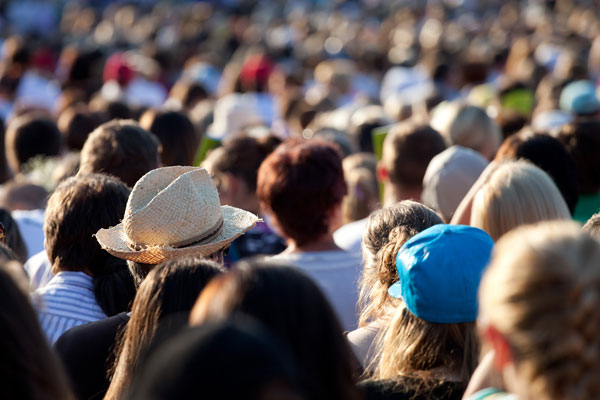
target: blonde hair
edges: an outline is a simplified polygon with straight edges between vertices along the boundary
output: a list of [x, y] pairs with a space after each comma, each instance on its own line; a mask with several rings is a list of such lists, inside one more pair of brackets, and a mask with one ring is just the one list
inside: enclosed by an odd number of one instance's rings
[[600, 336], [598, 332], [600, 321], [600, 244], [582, 232], [576, 224], [571, 222], [545, 222], [534, 226], [524, 227], [509, 233], [498, 242], [491, 264], [484, 276], [480, 288], [480, 311], [488, 323], [502, 333], [510, 345], [518, 376], [526, 382], [532, 399], [579, 399], [584, 400], [600, 398], [600, 355]]
[[440, 217], [431, 209], [419, 203], [407, 199], [394, 205], [373, 212], [369, 217], [362, 242], [363, 264], [363, 272], [359, 284], [360, 289], [359, 304], [361, 311], [359, 321], [359, 326], [364, 326], [371, 322], [387, 315], [400, 304], [400, 300], [393, 298], [387, 292], [389, 287], [398, 280], [395, 264], [395, 257], [401, 246], [414, 235], [434, 225], [443, 223]]
[[448, 129], [448, 135], [451, 143], [472, 149], [479, 152], [488, 159], [492, 159], [499, 147], [502, 141], [502, 135], [499, 126], [487, 114], [484, 110], [478, 107], [470, 105], [464, 105], [458, 109], [456, 116]]
[[492, 175], [489, 180], [479, 191], [474, 200], [471, 215], [471, 225], [485, 230], [494, 240], [498, 240], [501, 236], [510, 230], [522, 225], [548, 220], [567, 219], [571, 218], [568, 208], [561, 194], [552, 179], [541, 169], [528, 162], [520, 160], [504, 162]]
[[342, 202], [342, 212], [345, 223], [356, 221], [368, 217], [371, 212], [376, 209], [379, 202], [379, 190], [376, 175], [376, 161], [374, 155], [367, 153], [359, 153], [346, 157], [343, 162], [344, 175], [348, 189], [347, 193]]

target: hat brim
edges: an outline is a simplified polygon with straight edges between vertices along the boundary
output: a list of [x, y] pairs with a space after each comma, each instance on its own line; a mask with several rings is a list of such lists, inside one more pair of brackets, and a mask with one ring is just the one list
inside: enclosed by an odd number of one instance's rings
[[230, 206], [221, 206], [224, 223], [222, 232], [208, 242], [204, 242], [183, 247], [176, 248], [169, 246], [150, 246], [137, 250], [131, 249], [128, 245], [122, 223], [107, 229], [100, 229], [95, 236], [101, 247], [109, 253], [119, 258], [146, 264], [156, 264], [169, 259], [190, 256], [207, 256], [225, 247], [237, 238], [256, 225], [260, 218], [250, 212]]

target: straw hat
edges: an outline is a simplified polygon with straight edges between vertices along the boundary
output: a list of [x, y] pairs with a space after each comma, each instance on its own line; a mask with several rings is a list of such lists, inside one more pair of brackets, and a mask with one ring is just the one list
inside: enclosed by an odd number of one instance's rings
[[189, 256], [207, 256], [226, 246], [255, 225], [259, 218], [253, 214], [244, 210], [228, 206], [221, 206], [217, 190], [207, 171], [203, 168], [175, 166], [152, 170], [142, 177], [135, 185], [128, 200], [123, 221], [116, 226], [98, 231], [96, 237], [102, 248], [117, 257], [142, 263], [155, 264], [171, 258]]

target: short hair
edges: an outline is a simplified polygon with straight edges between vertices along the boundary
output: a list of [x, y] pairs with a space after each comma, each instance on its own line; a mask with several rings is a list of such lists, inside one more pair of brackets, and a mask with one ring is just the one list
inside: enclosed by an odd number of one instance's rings
[[101, 174], [91, 174], [69, 178], [60, 184], [52, 195], [49, 200], [44, 222], [45, 248], [54, 273], [61, 271], [80, 271], [87, 270], [94, 275], [102, 272], [111, 256], [102, 249], [93, 235], [101, 228], [107, 228], [118, 224], [123, 217], [130, 190], [119, 179]]
[[76, 104], [65, 109], [60, 115], [58, 119], [58, 126], [63, 138], [66, 147], [70, 150], [81, 150], [88, 136], [99, 124], [99, 119], [89, 111], [85, 105], [81, 104]]
[[593, 119], [583, 119], [564, 125], [561, 129], [558, 135], [558, 139], [562, 141], [566, 148], [573, 158], [577, 167], [578, 185], [580, 194], [592, 194], [600, 191], [600, 121]]
[[479, 289], [480, 313], [490, 325], [503, 335], [510, 346], [513, 360], [519, 371], [519, 376], [529, 388], [531, 398], [574, 398], [591, 399], [600, 397], [597, 375], [600, 365], [597, 350], [600, 346], [600, 336], [596, 333], [600, 322], [600, 309], [597, 304], [600, 297], [600, 246], [596, 240], [581, 232], [577, 224], [570, 222], [547, 222], [520, 228], [508, 234], [498, 241], [492, 260], [484, 275]]
[[489, 159], [493, 158], [502, 141], [502, 134], [500, 129], [494, 120], [490, 118], [484, 110], [478, 107], [470, 105], [466, 105], [459, 108], [454, 121], [450, 124], [449, 133], [451, 143], [472, 149], [481, 153], [485, 157]]
[[50, 157], [59, 155], [61, 148], [61, 135], [56, 124], [51, 120], [42, 116], [28, 115], [24, 115], [15, 119], [9, 123], [6, 134], [5, 141], [7, 159], [10, 166], [15, 172], [20, 172], [24, 164], [29, 160], [37, 156], [46, 156]]
[[81, 151], [80, 174], [103, 173], [115, 176], [131, 187], [146, 173], [160, 166], [159, 141], [153, 134], [140, 127], [138, 123], [132, 120], [114, 120], [101, 125], [90, 134]]
[[382, 164], [386, 169], [390, 180], [392, 184], [398, 185], [411, 188], [420, 188], [428, 165], [432, 158], [441, 152], [446, 149], [446, 144], [440, 133], [428, 125], [418, 125], [413, 122], [403, 122], [391, 128], [384, 141], [382, 159]]
[[12, 180], [3, 185], [2, 190], [0, 190], [0, 206], [12, 211], [23, 209], [28, 210], [45, 209], [46, 207], [48, 196], [48, 192], [41, 186], [26, 181]]
[[140, 125], [145, 129], [157, 136], [162, 145], [161, 158], [164, 166], [187, 165], [192, 165], [200, 140], [200, 136], [196, 134], [194, 126], [188, 116], [182, 112], [163, 110], [149, 110], [144, 113], [140, 119]]
[[189, 110], [195, 106], [199, 102], [209, 98], [209, 94], [205, 88], [199, 83], [185, 78], [177, 80], [171, 89], [170, 93], [170, 97], [177, 99], [180, 103], [182, 107]]
[[567, 151], [563, 144], [558, 140], [546, 134], [536, 134], [525, 131], [522, 131], [517, 134], [513, 135], [506, 139], [499, 149], [494, 160], [515, 159], [526, 159], [546, 172], [551, 177], [563, 196], [572, 215], [574, 211], [579, 197], [577, 183], [577, 171], [574, 159]]
[[522, 225], [534, 223], [547, 220], [570, 219], [571, 215], [563, 198], [553, 181], [544, 171], [525, 160], [506, 162], [500, 165], [497, 170], [493, 172], [488, 181], [479, 191], [476, 195], [473, 203], [471, 215], [471, 225], [485, 230], [496, 241], [508, 231]]
[[274, 214], [284, 234], [301, 245], [308, 243], [323, 235], [328, 233], [330, 223], [328, 215], [334, 206], [340, 204], [346, 192], [346, 184], [344, 180], [342, 163], [338, 150], [332, 145], [324, 141], [315, 139], [310, 141], [291, 141], [285, 142], [266, 158], [258, 170], [257, 193], [262, 206], [266, 210]]

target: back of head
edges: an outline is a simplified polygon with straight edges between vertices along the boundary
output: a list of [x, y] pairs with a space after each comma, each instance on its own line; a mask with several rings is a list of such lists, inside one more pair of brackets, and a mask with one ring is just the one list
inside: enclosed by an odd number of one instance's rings
[[382, 163], [392, 184], [410, 188], [421, 188], [424, 175], [428, 165], [431, 159], [447, 147], [441, 135], [435, 130], [427, 125], [417, 125], [412, 122], [405, 122], [394, 126], [385, 138], [383, 146]]
[[25, 181], [18, 181], [12, 180], [3, 185], [0, 195], [0, 206], [9, 210], [9, 211], [22, 210], [32, 210], [45, 209], [48, 196], [48, 192], [41, 186]]
[[471, 215], [471, 224], [486, 231], [496, 240], [510, 230], [522, 225], [548, 220], [567, 219], [571, 218], [568, 208], [558, 189], [550, 177], [543, 171], [537, 167], [525, 161], [510, 161], [500, 165], [496, 171], [491, 175], [488, 182], [479, 190], [474, 200]]
[[380, 201], [379, 194], [379, 189], [376, 174], [376, 160], [373, 154], [369, 153], [357, 153], [344, 158], [343, 162], [344, 174], [348, 190], [343, 202], [343, 211], [344, 223], [355, 221], [368, 217], [371, 212], [376, 209]]
[[558, 138], [562, 142], [575, 161], [577, 170], [579, 194], [594, 194], [600, 191], [600, 134], [600, 122], [595, 119], [583, 119], [572, 123], [564, 125], [559, 133]]
[[99, 274], [103, 272], [108, 261], [112, 256], [102, 249], [93, 235], [101, 228], [105, 228], [116, 225], [123, 217], [130, 190], [120, 181], [116, 178], [101, 174], [91, 174], [69, 178], [61, 183], [49, 199], [44, 222], [45, 248], [55, 273], [62, 270], [81, 271], [86, 270], [93, 275]]
[[563, 144], [559, 141], [551, 136], [544, 134], [533, 134], [523, 131], [508, 138], [499, 149], [495, 159], [498, 160], [511, 159], [515, 160], [520, 159], [524, 159], [529, 161], [543, 170], [551, 177], [557, 186], [566, 202], [572, 215], [579, 197], [577, 185], [577, 169], [573, 158], [566, 150]]
[[131, 188], [145, 173], [160, 166], [159, 142], [155, 136], [143, 129], [134, 120], [115, 120], [101, 125], [89, 135], [82, 149], [81, 154], [80, 174], [103, 173], [116, 176]]
[[241, 263], [227, 274], [212, 281], [202, 293], [191, 314], [192, 325], [214, 320], [220, 320], [239, 312], [247, 314], [257, 319], [289, 345], [301, 370], [302, 384], [310, 398], [319, 399], [354, 399], [357, 395], [352, 375], [352, 360], [351, 351], [342, 333], [342, 329], [331, 307], [321, 291], [310, 278], [292, 267], [267, 263]]
[[8, 248], [14, 252], [20, 262], [24, 263], [27, 259], [28, 253], [27, 248], [17, 223], [12, 217], [9, 211], [3, 208], [0, 208], [0, 222], [2, 230], [3, 239], [0, 239]]
[[600, 388], [597, 378], [600, 365], [597, 350], [600, 346], [600, 340], [597, 331], [600, 321], [600, 244], [581, 232], [576, 224], [569, 222], [546, 222], [533, 226], [523, 227], [508, 234], [500, 240], [490, 266], [485, 273], [480, 290], [481, 314], [489, 324], [502, 334], [509, 343], [518, 376], [528, 389], [530, 398], [560, 399], [565, 398], [594, 399], [600, 397]]
[[435, 212], [422, 204], [408, 200], [404, 200], [392, 206], [385, 207], [373, 212], [369, 217], [362, 241], [363, 271], [360, 283], [360, 302], [361, 306], [360, 325], [362, 326], [387, 314], [390, 308], [399, 304], [387, 293], [390, 286], [398, 280], [395, 264], [395, 258], [398, 251], [403, 244], [416, 234], [432, 226], [443, 222]]
[[273, 214], [285, 235], [302, 245], [316, 240], [330, 232], [332, 223], [330, 215], [336, 206], [340, 206], [346, 190], [341, 159], [337, 149], [326, 142], [317, 139], [308, 141], [291, 141], [285, 142], [266, 158], [259, 168], [257, 182], [257, 194], [264, 210]]
[[[190, 328], [164, 343], [151, 355], [142, 373], [132, 388], [132, 399], [154, 400], [180, 398], [195, 398], [200, 397], [207, 400], [244, 398], [249, 400], [286, 399], [303, 399], [297, 393], [298, 373], [288, 349], [280, 343], [278, 339], [257, 323], [249, 319], [236, 320]], [[165, 365], [170, 365], [167, 371]]]
[[157, 136], [162, 146], [161, 157], [163, 166], [184, 165], [192, 165], [197, 148], [200, 142], [200, 137], [196, 134], [194, 126], [188, 116], [182, 112], [163, 110], [149, 110], [140, 117], [140, 125], [145, 129]]
[[596, 213], [591, 217], [587, 221], [582, 228], [582, 230], [591, 236], [597, 239], [600, 239], [600, 213]]
[[451, 143], [472, 149], [480, 153], [489, 160], [493, 158], [502, 141], [502, 135], [499, 127], [487, 114], [483, 109], [470, 105], [466, 105], [459, 109], [455, 118], [449, 128], [449, 134]]
[[76, 151], [81, 150], [88, 136], [99, 124], [99, 119], [89, 111], [85, 105], [77, 104], [68, 108], [61, 113], [58, 119], [58, 127], [62, 135], [65, 146], [67, 149]]
[[0, 298], [0, 324], [3, 328], [1, 331], [0, 350], [2, 354], [0, 366], [4, 384], [2, 389], [3, 397], [28, 400], [45, 399], [59, 400], [72, 398], [66, 378], [56, 357], [49, 347], [46, 338], [41, 330], [36, 313], [29, 302], [28, 295], [21, 290], [13, 280], [4, 261], [0, 265], [0, 290], [2, 294]]
[[20, 172], [24, 164], [29, 160], [37, 156], [55, 156], [59, 155], [61, 148], [61, 134], [54, 122], [44, 117], [32, 115], [24, 115], [11, 121], [8, 126], [5, 139], [6, 153], [8, 162], [12, 170], [16, 172]]

